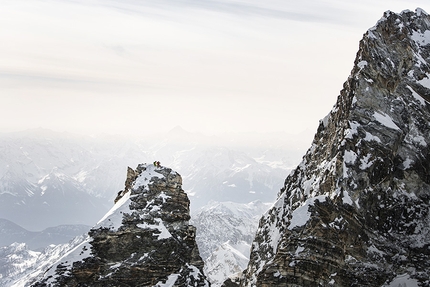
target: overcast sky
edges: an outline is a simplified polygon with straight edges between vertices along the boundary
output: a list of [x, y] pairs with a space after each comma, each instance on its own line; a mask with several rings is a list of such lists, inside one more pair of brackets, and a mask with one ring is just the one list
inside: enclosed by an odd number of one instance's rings
[[91, 0], [0, 0], [0, 133], [40, 127], [77, 133], [127, 133], [136, 134], [167, 131], [178, 125], [189, 131], [210, 134], [242, 131], [298, 133], [305, 130], [315, 131], [319, 120], [329, 112], [352, 68], [359, 41], [366, 30], [375, 25], [385, 10], [400, 11], [420, 7], [430, 12], [429, 1], [363, 0], [300, 0]]

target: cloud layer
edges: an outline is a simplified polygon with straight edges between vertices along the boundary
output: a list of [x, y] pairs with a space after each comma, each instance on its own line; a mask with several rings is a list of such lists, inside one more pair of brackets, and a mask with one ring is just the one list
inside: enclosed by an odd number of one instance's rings
[[[3, 104], [0, 109], [0, 131], [41, 127], [78, 132], [91, 132], [134, 133], [138, 131], [132, 126], [144, 118], [157, 119], [157, 129], [165, 131], [179, 124], [188, 130], [212, 133], [227, 131], [277, 131], [298, 132], [305, 129], [314, 129], [320, 119], [329, 111], [350, 71], [361, 36], [369, 28], [389, 9], [398, 12], [404, 9], [426, 8], [424, 1], [379, 1], [375, 4], [369, 1], [292, 1], [216, 0], [98, 1], [23, 0], [4, 4], [0, 14], [0, 36], [3, 40], [0, 46], [0, 92]], [[142, 124], [139, 132], [146, 132]]]

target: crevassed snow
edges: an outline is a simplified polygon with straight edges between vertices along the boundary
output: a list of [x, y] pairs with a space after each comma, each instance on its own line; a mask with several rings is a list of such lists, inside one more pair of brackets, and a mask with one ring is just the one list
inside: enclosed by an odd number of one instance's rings
[[309, 219], [310, 217], [309, 206], [312, 206], [315, 202], [315, 200], [319, 200], [321, 202], [325, 202], [326, 198], [326, 196], [324, 195], [320, 195], [315, 197], [307, 199], [302, 206], [299, 207], [294, 210], [292, 214], [292, 217], [289, 224], [288, 229], [291, 230], [295, 227], [299, 227], [305, 225]]
[[397, 130], [400, 130], [400, 128], [395, 124], [391, 118], [391, 117], [386, 114], [377, 112], [375, 111], [373, 115], [378, 122], [389, 128]]

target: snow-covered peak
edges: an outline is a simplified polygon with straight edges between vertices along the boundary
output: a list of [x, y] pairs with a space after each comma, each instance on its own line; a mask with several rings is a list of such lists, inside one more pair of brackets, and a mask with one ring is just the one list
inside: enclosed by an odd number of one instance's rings
[[[107, 282], [114, 285], [136, 284], [146, 286], [157, 282], [157, 286], [172, 286], [180, 281], [186, 280], [192, 285], [207, 286], [208, 284], [203, 273], [203, 263], [199, 255], [195, 239], [195, 228], [187, 223], [190, 219], [189, 210], [189, 200], [186, 194], [182, 189], [182, 181], [181, 176], [170, 168], [151, 164], [139, 164], [135, 171], [129, 167], [124, 190], [119, 192], [116, 202], [112, 208], [90, 231], [87, 239], [70, 251], [51, 268], [40, 282], [49, 286], [67, 285], [73, 282], [83, 282], [79, 275], [81, 272], [93, 274], [84, 283], [91, 285]], [[142, 271], [136, 274], [130, 270], [137, 268]]]

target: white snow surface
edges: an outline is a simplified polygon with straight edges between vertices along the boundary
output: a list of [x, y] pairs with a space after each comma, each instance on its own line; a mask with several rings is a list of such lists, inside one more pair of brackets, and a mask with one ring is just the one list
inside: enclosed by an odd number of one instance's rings
[[168, 278], [164, 284], [162, 281], [160, 281], [153, 286], [155, 287], [170, 287], [174, 286], [174, 285], [176, 281], [179, 277], [179, 274], [172, 274], [168, 276]]
[[418, 282], [417, 280], [410, 278], [411, 277], [407, 274], [401, 274], [403, 275], [398, 275], [398, 276], [394, 278], [395, 279], [388, 284], [390, 285], [384, 285], [387, 287], [419, 287]]
[[299, 207], [295, 209], [292, 213], [292, 217], [289, 224], [288, 229], [291, 230], [296, 227], [299, 227], [305, 225], [310, 218], [310, 214], [309, 209], [310, 206], [314, 205], [315, 201], [318, 200], [321, 202], [325, 202], [326, 198], [326, 196], [324, 195], [320, 195], [315, 197], [309, 198]]
[[[242, 272], [247, 266], [249, 259], [249, 252], [250, 246], [247, 242], [243, 242], [236, 244], [231, 244], [230, 242], [226, 242], [216, 249], [207, 260], [205, 260], [204, 272], [209, 279], [212, 287], [217, 287], [221, 286], [224, 281], [229, 277], [235, 274]], [[244, 246], [248, 251], [247, 257], [244, 253], [238, 250], [240, 249], [244, 249]]]
[[393, 121], [390, 116], [384, 113], [377, 112], [375, 111], [373, 115], [378, 122], [389, 128], [396, 130], [400, 130], [400, 129]]
[[421, 105], [425, 105], [426, 102], [424, 98], [422, 97], [417, 93], [409, 86], [406, 87], [411, 91], [411, 92], [414, 98], [419, 102], [420, 102]]
[[411, 38], [417, 43], [421, 46], [424, 46], [430, 44], [430, 31], [428, 30], [427, 30], [422, 33], [421, 33], [417, 31], [413, 31]]

